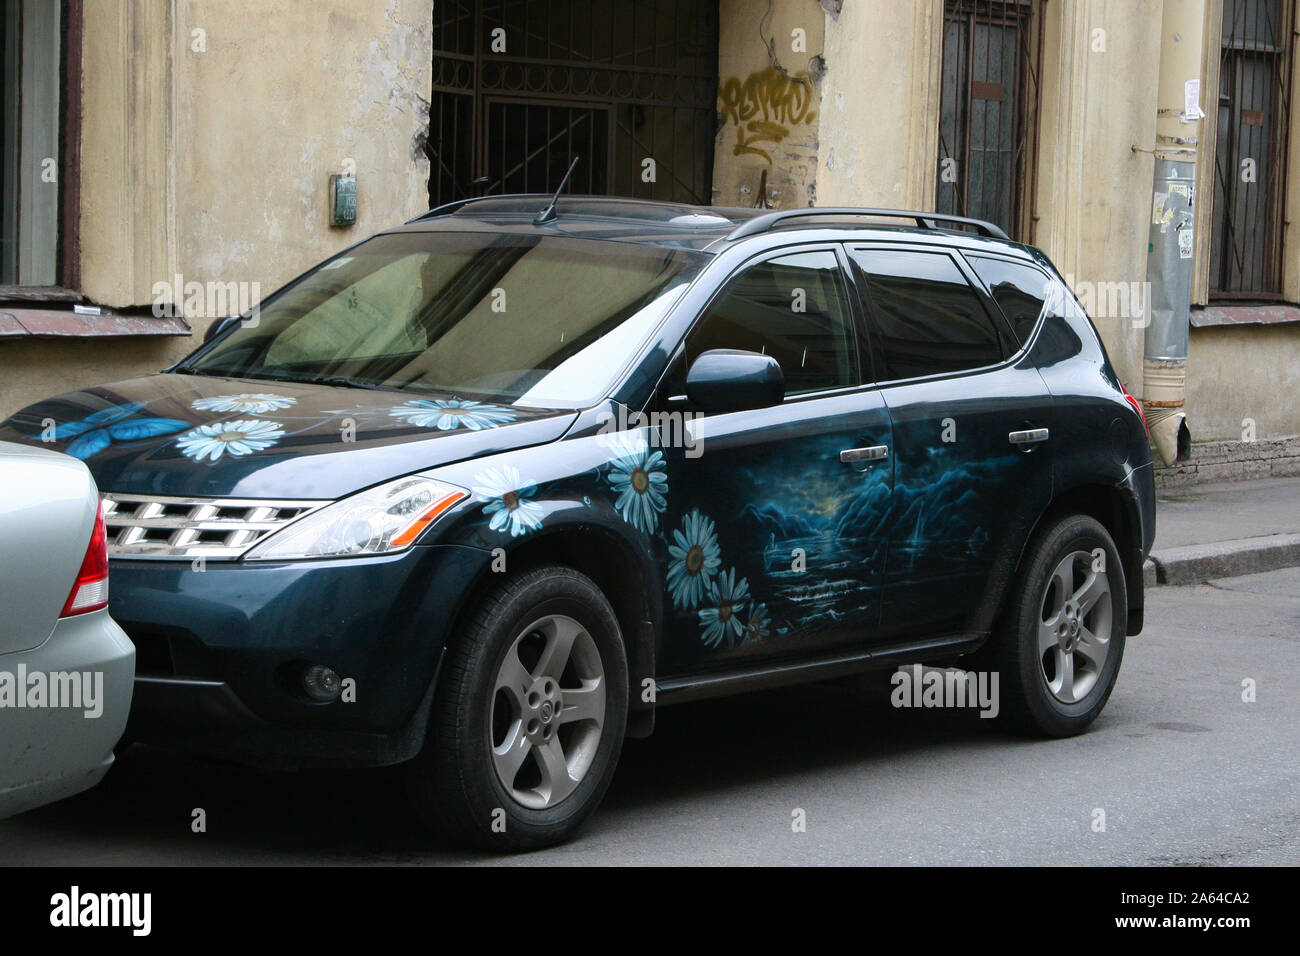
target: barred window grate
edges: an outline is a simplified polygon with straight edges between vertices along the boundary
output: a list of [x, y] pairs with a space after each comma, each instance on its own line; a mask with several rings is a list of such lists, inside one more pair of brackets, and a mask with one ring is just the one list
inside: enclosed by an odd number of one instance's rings
[[1002, 227], [1011, 237], [1032, 242], [1032, 214], [1024, 208], [1034, 185], [1026, 181], [1033, 168], [1042, 38], [1041, 5], [1030, 0], [946, 0], [945, 7], [935, 211], [990, 221]]
[[1282, 293], [1282, 232], [1290, 106], [1290, 86], [1294, 0], [1224, 0], [1221, 47], [1210, 262], [1210, 295], [1217, 298], [1280, 298]]

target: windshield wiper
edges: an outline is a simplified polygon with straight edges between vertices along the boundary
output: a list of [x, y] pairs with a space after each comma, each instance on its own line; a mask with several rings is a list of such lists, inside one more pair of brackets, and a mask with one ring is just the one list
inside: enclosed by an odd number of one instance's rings
[[230, 373], [213, 371], [187, 365], [178, 365], [164, 371], [173, 374], [181, 374], [212, 377], [233, 377]]
[[177, 366], [171, 370], [173, 373], [226, 378], [242, 378], [266, 381], [285, 382], [388, 391], [408, 391], [405, 389], [365, 382], [341, 376], [294, 377], [290, 376], [263, 374], [248, 371], [222, 372], [208, 370], [192, 366]]
[[298, 378], [279, 378], [275, 380], [329, 386], [354, 388], [370, 390], [393, 391], [403, 391], [403, 389], [360, 381], [342, 376], [319, 376], [321, 377]]

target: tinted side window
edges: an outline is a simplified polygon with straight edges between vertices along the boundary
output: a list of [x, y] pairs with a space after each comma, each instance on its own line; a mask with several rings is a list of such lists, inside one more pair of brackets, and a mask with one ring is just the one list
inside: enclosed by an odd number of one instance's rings
[[855, 347], [845, 285], [833, 251], [812, 251], [782, 256], [753, 265], [731, 279], [689, 337], [686, 348], [688, 362], [693, 362], [702, 352], [713, 349], [742, 349], [774, 356], [781, 366], [785, 377], [787, 395], [857, 385]]
[[996, 364], [1005, 356], [998, 331], [976, 291], [970, 285], [952, 258], [948, 254], [905, 250], [853, 249], [850, 254], [862, 273], [867, 294], [872, 343], [877, 359], [877, 378], [881, 380], [905, 379]]
[[989, 289], [994, 299], [1009, 321], [1020, 344], [1025, 344], [1032, 333], [1048, 295], [1049, 280], [1045, 273], [1035, 267], [996, 258], [968, 255], [967, 259], [976, 273]]

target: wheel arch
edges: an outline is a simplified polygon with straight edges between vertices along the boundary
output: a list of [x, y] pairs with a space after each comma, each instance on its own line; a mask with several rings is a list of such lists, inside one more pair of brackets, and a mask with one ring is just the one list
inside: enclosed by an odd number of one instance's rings
[[1141, 526], [1136, 504], [1121, 486], [1093, 483], [1083, 483], [1057, 493], [1035, 522], [1021, 545], [1019, 557], [996, 605], [996, 612], [989, 620], [989, 626], [1006, 605], [1015, 582], [1020, 575], [1030, 544], [1041, 530], [1059, 517], [1069, 514], [1084, 514], [1097, 520], [1109, 533], [1120, 555], [1128, 599], [1128, 618], [1125, 631], [1129, 635], [1139, 634], [1142, 628], [1144, 599], [1142, 568], [1143, 558]]
[[[551, 527], [504, 545], [504, 574], [512, 575], [545, 565], [563, 565], [589, 577], [604, 594], [616, 616], [625, 645], [628, 665], [629, 709], [627, 736], [646, 737], [653, 730], [654, 702], [642, 700], [643, 681], [655, 679], [656, 646], [663, 619], [662, 588], [655, 563], [628, 538], [600, 525], [577, 524]], [[448, 632], [450, 640], [455, 639], [464, 618], [499, 581], [495, 554], [466, 592]]]

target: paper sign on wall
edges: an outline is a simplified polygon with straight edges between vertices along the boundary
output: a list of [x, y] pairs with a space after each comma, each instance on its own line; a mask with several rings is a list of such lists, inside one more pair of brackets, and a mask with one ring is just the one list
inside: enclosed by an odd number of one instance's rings
[[1183, 114], [1180, 118], [1182, 122], [1189, 123], [1195, 122], [1206, 116], [1199, 106], [1200, 96], [1200, 79], [1189, 79], [1185, 83], [1185, 106]]

